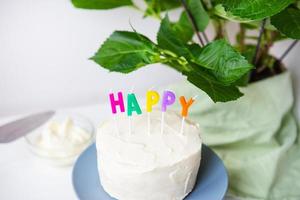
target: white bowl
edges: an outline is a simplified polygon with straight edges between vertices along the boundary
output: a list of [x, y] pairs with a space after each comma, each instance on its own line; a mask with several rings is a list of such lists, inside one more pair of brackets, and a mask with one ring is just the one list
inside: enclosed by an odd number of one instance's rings
[[36, 155], [43, 160], [48, 163], [52, 165], [59, 166], [67, 166], [73, 164], [76, 159], [94, 140], [95, 136], [95, 132], [94, 127], [90, 120], [78, 114], [62, 112], [58, 112], [48, 121], [54, 121], [59, 123], [63, 123], [66, 118], [70, 118], [73, 122], [74, 127], [78, 127], [82, 129], [89, 134], [89, 138], [85, 141], [75, 146], [71, 149], [59, 149], [61, 150], [46, 148], [37, 144], [37, 141], [40, 137], [43, 131], [47, 127], [47, 123], [33, 131], [25, 136], [25, 139], [29, 145], [30, 150]]

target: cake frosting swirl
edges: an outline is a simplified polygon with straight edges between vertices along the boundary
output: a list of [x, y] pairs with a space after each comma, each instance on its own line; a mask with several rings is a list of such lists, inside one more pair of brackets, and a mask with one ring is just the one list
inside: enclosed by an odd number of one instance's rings
[[182, 118], [174, 112], [165, 112], [163, 134], [161, 131], [161, 111], [154, 111], [150, 113], [150, 129], [148, 129], [148, 117], [147, 113], [130, 117], [121, 117], [103, 123], [98, 129], [96, 145], [97, 147], [98, 167], [101, 183], [105, 191], [115, 198], [122, 200], [182, 200], [193, 189], [196, 179], [200, 163], [201, 155], [201, 140], [198, 127], [190, 121], [186, 120], [183, 133], [180, 133], [181, 122]]

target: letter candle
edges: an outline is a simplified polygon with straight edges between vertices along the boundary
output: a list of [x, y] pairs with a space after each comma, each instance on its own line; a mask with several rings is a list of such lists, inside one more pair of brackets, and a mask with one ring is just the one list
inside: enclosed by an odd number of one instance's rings
[[123, 112], [125, 112], [124, 102], [123, 100], [123, 96], [122, 92], [118, 92], [117, 95], [118, 95], [118, 99], [116, 100], [115, 101], [114, 95], [115, 94], [111, 93], [109, 95], [111, 105], [112, 113], [115, 114], [117, 113], [117, 111], [116, 107], [118, 106], [120, 107], [120, 111]]
[[162, 113], [161, 124], [161, 134], [163, 134], [164, 126], [164, 113], [166, 112], [167, 108], [167, 106], [172, 105], [175, 101], [176, 97], [174, 93], [170, 91], [164, 91], [162, 101], [162, 105], [161, 109]]
[[158, 103], [159, 99], [159, 95], [156, 91], [148, 90], [146, 94], [146, 107], [148, 123], [148, 134], [150, 134], [150, 129], [151, 123], [150, 114], [152, 111], [152, 106]]
[[127, 96], [127, 114], [129, 118], [129, 134], [133, 133], [132, 132], [132, 121], [131, 117], [133, 112], [136, 112], [139, 116], [142, 112], [141, 109], [136, 98], [134, 93], [132, 93], [133, 89], [133, 87], [130, 91], [130, 92]]
[[[129, 135], [133, 134], [132, 133], [132, 115], [134, 111], [138, 115], [142, 114], [142, 111], [137, 100], [132, 88], [127, 96], [127, 113], [129, 125]], [[147, 91], [146, 96], [146, 110], [148, 119], [148, 135], [151, 131], [151, 119], [150, 115], [152, 111], [152, 107], [158, 103], [160, 99], [160, 95], [155, 91], [152, 88]], [[164, 127], [165, 113], [170, 105], [174, 104], [176, 97], [174, 92], [167, 90], [163, 92], [161, 107], [162, 116], [161, 117], [161, 135], [164, 131]], [[117, 99], [114, 95], [110, 89], [109, 97], [111, 105], [111, 108], [113, 115], [117, 114], [117, 107], [119, 107], [120, 113], [125, 112], [125, 108], [124, 103], [122, 91], [117, 93]], [[183, 130], [184, 128], [185, 120], [188, 115], [189, 109], [194, 102], [197, 96], [195, 96], [187, 101], [184, 96], [180, 96], [179, 100], [182, 107], [181, 111], [182, 121], [180, 131], [181, 134], [184, 134]], [[116, 129], [117, 127], [117, 133], [120, 135], [116, 119], [114, 116], [115, 124]]]
[[119, 106], [121, 112], [125, 112], [123, 97], [123, 96], [122, 92], [118, 92], [118, 100], [115, 100], [114, 95], [112, 92], [112, 91], [110, 88], [109, 94], [109, 98], [110, 100], [112, 113], [114, 117], [113, 118], [114, 120], [117, 133], [118, 134], [120, 134], [117, 123], [116, 119], [116, 115], [117, 111], [116, 106]]
[[180, 133], [183, 134], [184, 125], [185, 123], [185, 119], [188, 115], [189, 108], [194, 102], [197, 97], [197, 96], [194, 97], [189, 99], [188, 103], [183, 95], [179, 98], [180, 102], [180, 103], [182, 107], [181, 116], [182, 114], [182, 121], [181, 126]]

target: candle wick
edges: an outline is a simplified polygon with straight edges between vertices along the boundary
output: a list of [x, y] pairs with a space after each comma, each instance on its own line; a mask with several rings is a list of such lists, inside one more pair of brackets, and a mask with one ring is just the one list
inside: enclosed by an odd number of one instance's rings
[[153, 90], [155, 87], [156, 86], [152, 86], [147, 90], [149, 91]]
[[134, 87], [135, 86], [132, 86], [129, 92], [132, 93], [133, 93]]

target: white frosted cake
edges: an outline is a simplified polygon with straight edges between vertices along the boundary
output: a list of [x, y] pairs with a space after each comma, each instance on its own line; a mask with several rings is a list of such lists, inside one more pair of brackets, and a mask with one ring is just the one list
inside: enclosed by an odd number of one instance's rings
[[97, 146], [98, 168], [101, 183], [105, 191], [111, 196], [120, 200], [182, 200], [191, 192], [195, 184], [201, 157], [201, 140], [198, 127], [194, 124], [186, 120], [182, 134], [180, 130], [182, 118], [173, 112], [165, 112], [163, 133], [161, 133], [161, 111], [151, 111], [150, 132], [148, 128], [148, 118], [147, 113], [131, 117], [131, 124], [128, 117], [120, 118], [106, 122], [98, 129], [96, 145]]

